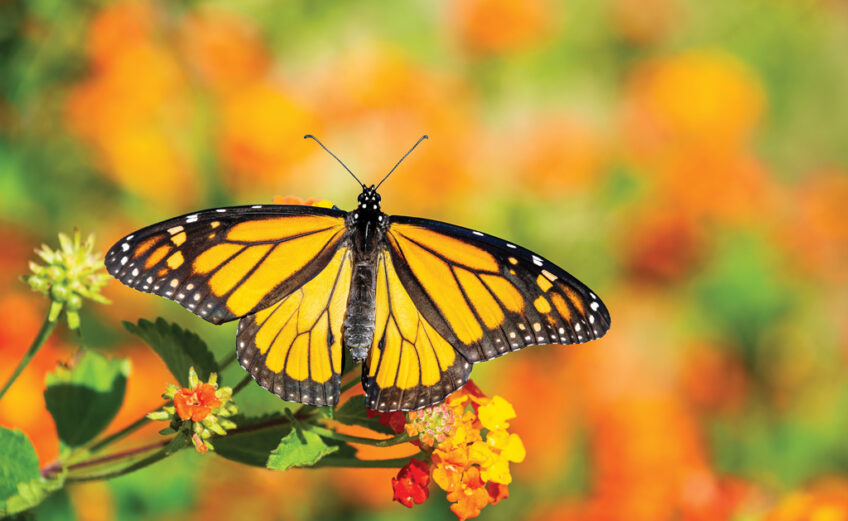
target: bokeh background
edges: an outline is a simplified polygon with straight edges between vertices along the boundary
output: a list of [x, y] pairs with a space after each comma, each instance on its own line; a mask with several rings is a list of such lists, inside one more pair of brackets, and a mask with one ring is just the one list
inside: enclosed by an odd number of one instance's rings
[[[38, 329], [47, 303], [20, 282], [34, 247], [74, 228], [96, 232], [101, 252], [132, 229], [183, 213], [216, 205], [269, 203], [276, 194], [329, 199], [345, 209], [353, 205], [359, 187], [335, 162], [302, 134], [314, 133], [369, 183], [378, 180], [423, 132], [431, 135], [382, 188], [385, 212], [445, 220], [492, 233], [537, 251], [585, 281], [609, 304], [613, 326], [605, 339], [581, 346], [532, 348], [475, 367], [473, 378], [485, 392], [511, 400], [519, 414], [513, 424], [528, 449], [526, 461], [514, 466], [510, 500], [484, 510], [482, 519], [653, 520], [848, 520], [848, 212], [848, 4], [838, 0], [582, 0], [331, 1], [1, 0], [0, 13], [0, 377], [4, 380]], [[39, 509], [43, 519], [451, 519], [441, 491], [411, 511], [391, 501], [390, 470], [266, 471], [188, 452], [116, 481], [73, 486]], [[129, 290], [114, 281], [105, 291], [114, 304], [85, 308], [81, 340], [62, 331], [37, 357], [0, 406], [0, 424], [21, 428], [32, 438], [43, 466], [58, 455], [56, 435], [41, 394], [45, 374], [82, 345], [132, 359], [127, 401], [111, 428], [117, 430], [157, 405], [169, 376], [155, 354], [124, 333], [119, 321], [162, 315], [200, 333], [221, 358], [234, 348], [234, 324], [212, 327], [169, 301]], [[252, 384], [239, 399], [245, 411], [274, 410], [280, 402]], [[155, 427], [127, 441], [130, 446], [155, 436]], [[235, 368], [223, 376], [232, 385], [244, 374]]]

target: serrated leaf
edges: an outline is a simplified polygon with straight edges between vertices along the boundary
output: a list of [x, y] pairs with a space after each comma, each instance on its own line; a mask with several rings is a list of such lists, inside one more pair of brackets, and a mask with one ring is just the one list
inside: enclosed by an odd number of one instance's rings
[[[222, 457], [241, 463], [264, 468], [272, 451], [279, 445], [280, 439], [291, 431], [291, 425], [282, 414], [276, 413], [253, 417], [249, 417], [238, 415], [230, 418], [239, 428], [245, 430], [229, 434], [223, 437], [214, 439], [215, 452]], [[258, 427], [252, 431], [250, 427]], [[269, 423], [274, 425], [266, 427]]]
[[188, 331], [173, 323], [169, 323], [160, 317], [155, 323], [141, 318], [137, 324], [123, 322], [126, 329], [130, 332], [142, 338], [159, 355], [181, 386], [188, 387], [188, 379], [189, 369], [193, 365], [201, 381], [208, 381], [210, 373], [219, 371], [213, 355], [203, 340], [195, 333]]
[[127, 378], [130, 372], [130, 364], [128, 359], [116, 358], [109, 359], [94, 351], [85, 351], [72, 368], [60, 367], [47, 375], [44, 396], [48, 411], [53, 417], [60, 440], [69, 447], [78, 447], [88, 442], [105, 429], [118, 412], [124, 399]]
[[335, 410], [333, 417], [334, 420], [345, 425], [356, 425], [365, 427], [379, 433], [392, 435], [393, 436], [397, 434], [392, 428], [382, 424], [378, 421], [376, 417], [372, 418], [367, 417], [364, 395], [354, 395]]
[[32, 444], [23, 432], [0, 427], [0, 503], [16, 493], [18, 483], [27, 482], [40, 476], [38, 459]]
[[327, 444], [323, 438], [317, 434], [306, 429], [292, 431], [281, 439], [278, 446], [269, 455], [266, 467], [275, 470], [286, 470], [293, 467], [305, 467], [313, 465], [326, 456], [335, 452], [341, 448], [337, 445]]

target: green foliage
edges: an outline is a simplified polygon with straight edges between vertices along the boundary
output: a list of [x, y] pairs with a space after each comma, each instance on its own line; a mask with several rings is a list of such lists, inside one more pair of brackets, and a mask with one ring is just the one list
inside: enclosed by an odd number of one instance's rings
[[279, 445], [281, 438], [289, 434], [292, 429], [285, 416], [281, 414], [270, 414], [257, 417], [249, 417], [238, 415], [231, 418], [239, 427], [239, 431], [224, 437], [214, 439], [215, 452], [222, 457], [241, 463], [258, 467], [265, 467], [271, 453]]
[[44, 396], [48, 411], [53, 417], [60, 440], [67, 446], [78, 447], [88, 442], [105, 429], [117, 413], [124, 399], [127, 378], [130, 372], [130, 363], [128, 359], [115, 358], [109, 359], [98, 353], [91, 351], [83, 351], [79, 359], [71, 369], [61, 366], [47, 376]]
[[380, 423], [376, 418], [368, 418], [362, 412], [366, 410], [365, 401], [365, 396], [360, 394], [353, 396], [335, 410], [332, 416], [334, 420], [345, 425], [356, 425], [364, 427], [383, 434], [395, 435], [396, 433], [389, 427]]
[[189, 368], [193, 366], [201, 380], [207, 381], [211, 373], [219, 370], [213, 355], [203, 340], [196, 334], [186, 330], [174, 323], [169, 323], [160, 317], [154, 323], [141, 318], [136, 325], [125, 321], [124, 327], [130, 332], [140, 337], [153, 348], [166, 364], [171, 373], [183, 387], [188, 387], [188, 380]]
[[19, 483], [27, 482], [40, 477], [37, 455], [29, 439], [23, 432], [0, 427], [0, 501], [4, 502], [8, 498], [16, 493]]
[[26, 482], [19, 483], [17, 487], [17, 493], [6, 499], [5, 504], [0, 510], [0, 513], [11, 514], [19, 513], [32, 508], [40, 504], [51, 494], [61, 489], [64, 485], [64, 475], [50, 479], [39, 477]]
[[731, 337], [739, 338], [748, 350], [767, 326], [774, 323], [790, 309], [791, 303], [796, 300], [793, 296], [793, 288], [785, 281], [789, 278], [782, 270], [777, 252], [762, 240], [754, 236], [742, 234], [729, 238], [722, 246], [713, 264], [696, 280], [696, 297], [704, 316], [710, 320], [709, 329], [722, 328]]
[[319, 435], [306, 429], [295, 429], [281, 439], [278, 446], [270, 453], [266, 467], [275, 470], [286, 470], [293, 467], [300, 467], [313, 465], [319, 462], [322, 458], [339, 450], [339, 446], [329, 444]]

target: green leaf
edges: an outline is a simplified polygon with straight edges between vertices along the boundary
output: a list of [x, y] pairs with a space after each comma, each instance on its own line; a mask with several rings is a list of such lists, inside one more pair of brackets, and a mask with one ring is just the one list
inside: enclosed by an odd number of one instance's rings
[[44, 501], [49, 495], [63, 487], [64, 483], [64, 473], [51, 479], [46, 479], [39, 476], [26, 482], [19, 483], [16, 490], [16, 494], [6, 499], [5, 503], [0, 510], [0, 514], [5, 515], [10, 515], [22, 512], [38, 505]]
[[137, 324], [123, 322], [126, 329], [130, 332], [142, 338], [157, 353], [180, 384], [184, 387], [188, 387], [188, 378], [189, 368], [193, 366], [201, 381], [208, 381], [210, 373], [219, 371], [213, 355], [203, 340], [195, 333], [185, 330], [175, 323], [169, 323], [160, 317], [154, 323], [144, 319], [140, 319]]
[[27, 482], [40, 477], [40, 473], [37, 456], [33, 447], [27, 436], [23, 432], [0, 427], [0, 503], [16, 493], [18, 484], [23, 482]]
[[330, 445], [319, 435], [306, 429], [292, 431], [280, 440], [279, 445], [271, 453], [266, 464], [267, 468], [275, 470], [286, 470], [293, 467], [302, 467], [314, 465], [324, 457], [339, 450], [339, 445]]
[[78, 447], [88, 442], [105, 429], [117, 413], [124, 399], [127, 378], [130, 372], [130, 363], [128, 359], [118, 358], [108, 359], [95, 351], [84, 351], [81, 357], [72, 368], [60, 366], [53, 372], [48, 374], [46, 380], [47, 387], [44, 394], [46, 405], [54, 420], [60, 440], [69, 447]]
[[217, 454], [225, 458], [241, 463], [264, 468], [272, 451], [279, 445], [280, 439], [291, 431], [291, 425], [283, 414], [276, 413], [253, 417], [239, 415], [229, 418], [242, 430], [212, 440]]
[[397, 434], [393, 429], [385, 425], [379, 423], [376, 417], [368, 418], [366, 412], [365, 399], [365, 395], [354, 395], [335, 410], [333, 416], [334, 420], [345, 425], [356, 425], [365, 427], [379, 433], [393, 435]]

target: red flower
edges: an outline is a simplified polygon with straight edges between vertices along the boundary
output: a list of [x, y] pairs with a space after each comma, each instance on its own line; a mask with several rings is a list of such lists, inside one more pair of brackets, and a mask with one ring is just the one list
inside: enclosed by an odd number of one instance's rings
[[219, 407], [222, 403], [220, 399], [216, 396], [216, 390], [214, 386], [208, 383], [200, 383], [193, 389], [183, 388], [174, 395], [174, 403], [177, 413], [182, 420], [186, 420], [190, 419], [195, 422], [201, 421], [207, 417], [212, 409]]
[[406, 419], [405, 414], [401, 411], [397, 411], [385, 413], [381, 413], [370, 409], [366, 409], [366, 414], [368, 418], [377, 417], [379, 423], [392, 429], [398, 434], [405, 431]]
[[429, 495], [429, 487], [430, 477], [428, 464], [423, 461], [412, 458], [404, 467], [400, 469], [397, 477], [392, 479], [392, 484], [394, 492], [394, 499], [410, 509], [414, 503], [419, 504], [425, 501]]

